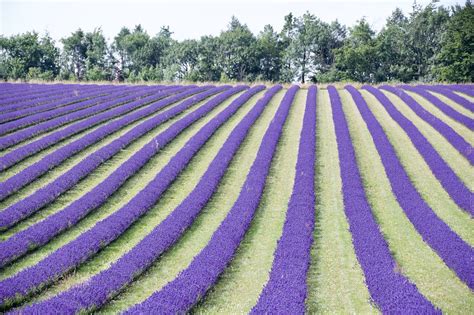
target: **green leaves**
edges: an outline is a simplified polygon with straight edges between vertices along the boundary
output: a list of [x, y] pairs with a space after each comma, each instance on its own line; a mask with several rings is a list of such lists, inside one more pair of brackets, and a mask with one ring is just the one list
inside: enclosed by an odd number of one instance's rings
[[455, 6], [453, 15], [447, 24], [447, 29], [442, 38], [440, 51], [436, 57], [436, 62], [438, 66], [435, 70], [440, 80], [459, 82], [472, 82], [474, 79], [474, 22], [474, 9], [470, 1], [467, 1], [465, 7]]
[[56, 76], [59, 72], [59, 49], [55, 47], [54, 42], [47, 33], [41, 39], [37, 32], [29, 32], [19, 35], [15, 35], [8, 38], [0, 35], [0, 78], [5, 79], [9, 78], [14, 79], [26, 78], [30, 71], [30, 68], [34, 68], [33, 72], [38, 75], [34, 78], [40, 78], [41, 76], [52, 77]]

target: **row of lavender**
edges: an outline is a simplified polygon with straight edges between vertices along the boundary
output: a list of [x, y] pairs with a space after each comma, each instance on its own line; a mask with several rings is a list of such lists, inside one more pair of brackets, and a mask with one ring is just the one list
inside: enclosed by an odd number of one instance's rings
[[[77, 222], [89, 213], [103, 204], [107, 199], [111, 195], [122, 186], [124, 182], [148, 161], [152, 156], [140, 160], [137, 154], [120, 166], [114, 173], [108, 177], [114, 180], [105, 181], [97, 186], [87, 194], [59, 212], [36, 224], [10, 238], [9, 242], [1, 251], [0, 265], [4, 265], [13, 259], [20, 256], [29, 250], [44, 244], [72, 224]], [[55, 193], [62, 193], [66, 191], [81, 179], [89, 174], [101, 164], [120, 150], [153, 128], [175, 116], [199, 101], [223, 90], [229, 87], [215, 88], [201, 93], [183, 102], [179, 105], [149, 119], [134, 128], [118, 139], [105, 146], [90, 155], [50, 184], [21, 201], [30, 201], [34, 208], [28, 207], [29, 204], [16, 204], [4, 210], [6, 218], [13, 218], [7, 213], [19, 213], [19, 209], [27, 209], [36, 210], [45, 205], [47, 200], [53, 200]], [[148, 144], [148, 148], [153, 146], [157, 151], [173, 138], [171, 137], [165, 141], [161, 139], [156, 139]], [[67, 187], [61, 186], [61, 190], [55, 189], [65, 177], [69, 183]], [[236, 93], [243, 88], [234, 88], [226, 93]], [[146, 152], [146, 147], [140, 150]], [[123, 172], [131, 167], [129, 171]]]
[[[188, 271], [188, 270], [184, 272], [185, 276], [181, 275], [177, 280], [172, 282], [171, 284], [151, 298], [144, 303], [143, 306], [137, 307], [136, 311], [137, 310], [149, 310], [148, 306], [152, 309], [158, 305], [161, 305], [161, 307], [169, 307], [170, 310], [184, 310], [192, 306], [192, 305], [196, 300], [198, 296], [203, 294], [208, 288], [209, 286], [215, 279], [223, 269], [230, 259], [231, 259], [233, 251], [235, 251], [235, 247], [241, 242], [237, 241], [232, 242], [233, 244], [234, 245], [230, 244], [224, 248], [218, 247], [220, 248], [213, 248], [212, 241], [211, 242], [206, 249], [209, 247], [208, 251], [212, 252], [217, 250], [221, 251], [224, 250], [224, 251], [228, 250], [228, 255], [224, 257], [222, 257], [222, 261], [209, 261], [209, 258], [214, 256], [205, 254], [207, 252], [201, 253], [195, 260], [196, 261], [195, 265], [191, 265], [189, 269], [192, 271]], [[47, 307], [54, 307], [59, 305], [64, 308], [66, 304], [73, 305], [75, 305], [71, 308], [76, 310], [81, 309], [87, 309], [91, 307], [93, 305], [100, 305], [105, 302], [104, 297], [108, 297], [111, 292], [116, 292], [117, 288], [118, 288], [122, 287], [116, 283], [112, 284], [114, 285], [111, 285], [110, 289], [106, 289], [104, 290], [106, 291], [101, 293], [100, 297], [99, 297], [95, 295], [99, 293], [96, 287], [94, 290], [94, 285], [90, 286], [92, 287], [87, 287], [90, 289], [85, 289], [74, 292], [67, 292], [63, 295], [59, 295], [58, 299], [55, 299], [50, 302], [46, 302], [43, 304], [40, 304], [47, 308], [43, 309], [46, 310], [51, 310], [51, 309]], [[404, 279], [398, 280], [400, 278], [396, 276], [394, 276], [394, 280], [390, 280], [390, 277], [387, 278], [391, 289], [392, 285], [393, 286], [397, 287], [398, 284], [401, 288], [400, 291], [401, 293], [394, 298], [397, 302], [396, 305], [401, 306], [398, 308], [403, 309], [404, 306], [409, 306], [418, 305], [419, 307], [423, 307], [429, 309], [431, 309], [432, 306], [426, 301], [421, 297], [417, 297], [416, 290], [415, 288], [414, 290], [412, 285], [408, 285], [408, 287], [406, 287]], [[229, 235], [230, 232], [237, 233], [237, 235], [240, 235], [240, 240], [243, 235], [252, 217], [252, 213], [248, 214], [247, 215], [246, 213], [244, 217], [241, 216], [245, 214], [240, 213], [239, 216], [239, 221], [241, 225], [240, 229], [234, 230], [235, 226], [231, 224], [232, 222], [236, 222], [236, 218], [232, 219], [228, 219], [230, 220], [228, 224], [230, 225], [228, 229], [220, 227], [218, 231], [226, 231], [224, 232], [226, 233], [222, 232], [220, 236], [218, 232], [215, 233], [217, 234], [216, 238], [221, 240], [220, 241], [216, 240], [215, 242], [219, 242], [215, 244], [221, 244], [218, 246], [222, 246], [223, 244], [227, 244], [226, 242], [222, 243], [222, 239], [226, 239], [230, 236]], [[377, 284], [380, 279], [385, 279], [386, 275], [381, 275], [383, 276], [377, 275], [382, 272], [380, 270], [384, 271], [388, 271], [392, 265], [390, 264], [393, 264], [393, 259], [389, 258], [387, 259], [389, 260], [385, 259], [387, 262], [384, 261], [376, 263], [373, 266], [370, 262], [367, 266], [368, 266], [368, 270], [367, 271], [364, 267], [364, 272], [366, 272], [366, 277], [370, 277], [367, 275], [374, 274], [374, 279], [375, 282], [377, 286]], [[133, 274], [137, 270], [141, 270], [144, 268], [146, 268], [146, 264], [149, 264], [149, 262], [145, 262], [145, 266], [141, 265], [138, 269], [136, 265], [137, 264], [137, 260], [138, 254], [143, 253], [143, 250], [149, 248], [143, 245], [141, 251], [142, 252], [138, 251], [127, 260], [127, 257], [123, 257], [123, 263], [122, 260], [119, 261], [116, 268], [120, 268], [118, 270], [126, 271], [127, 270]], [[189, 299], [185, 300], [185, 306], [181, 305], [175, 305], [176, 301], [172, 299], [175, 297], [176, 299], [176, 294], [185, 294], [183, 293], [181, 292], [186, 292], [185, 288], [187, 288], [186, 283], [190, 284], [189, 283], [190, 280], [193, 284], [197, 281], [203, 284], [197, 287], [199, 288], [193, 288], [189, 294], [187, 292], [186, 294], [189, 295]], [[394, 309], [393, 303], [393, 299], [387, 301], [383, 299], [388, 297], [384, 297], [384, 293], [376, 293], [378, 292], [373, 293], [371, 289], [371, 292], [374, 296], [374, 300], [376, 300], [382, 308], [383, 309], [388, 309], [386, 310]], [[250, 176], [247, 178], [252, 178], [250, 182], [254, 185], [258, 185], [255, 187], [260, 187], [264, 184], [265, 176], [265, 167], [262, 172], [255, 170], [254, 171], [258, 176]], [[213, 276], [209, 279], [210, 278], [204, 278], [206, 279], [199, 278], [199, 268], [203, 268], [204, 264], [208, 269], [210, 265], [215, 265], [215, 276]], [[286, 108], [286, 114], [291, 102], [291, 100], [296, 92], [296, 88], [295, 88], [290, 89], [290, 90], [282, 103], [282, 107], [280, 108]], [[337, 97], [334, 96], [335, 91], [335, 90], [330, 89], [331, 97], [331, 101], [333, 102], [333, 106], [337, 106]], [[164, 249], [160, 248], [159, 247], [158, 252], [149, 252], [149, 255], [151, 255], [150, 261], [156, 258], [160, 251], [162, 252]], [[262, 165], [266, 165], [271, 162], [271, 155], [266, 155], [266, 159], [264, 160], [267, 164], [263, 163], [264, 162], [257, 164], [260, 169]], [[354, 91], [350, 88], [348, 88], [349, 90], [353, 95], [356, 100], [356, 103], [359, 105], [362, 101], [357, 99], [357, 96]], [[30, 291], [35, 289], [31, 285], [27, 290], [19, 291], [21, 292], [16, 291], [15, 294], [21, 293], [22, 291], [24, 295], [27, 292], [32, 292]], [[382, 245], [374, 245], [377, 246], [373, 248], [382, 248], [377, 250], [383, 253], [384, 249], [383, 240], [382, 238], [381, 243]], [[258, 200], [259, 196], [258, 194], [252, 196], [253, 204], [255, 203], [258, 204]], [[465, 259], [471, 259], [472, 257], [472, 253], [468, 251], [461, 254], [467, 255]], [[357, 243], [355, 239], [354, 240], [354, 245], [356, 249], [356, 253], [359, 250], [363, 251], [368, 249], [358, 249]], [[128, 277], [125, 277], [125, 278], [121, 280], [117, 280], [120, 284], [121, 282], [119, 281], [125, 281], [125, 283], [132, 280]], [[170, 247], [173, 241], [173, 239], [171, 236], [171, 240], [165, 245], [161, 245], [161, 247], [166, 246]], [[84, 302], [83, 298], [85, 296], [86, 296], [91, 300], [85, 304], [80, 304]], [[363, 255], [358, 253], [358, 257], [361, 262], [362, 265], [364, 265], [362, 262], [364, 258], [364, 256]], [[101, 275], [103, 276], [98, 276], [97, 280], [98, 279], [102, 279], [102, 281], [106, 279], [105, 275]], [[161, 233], [166, 230], [166, 228], [170, 229], [174, 226], [170, 226], [166, 227], [162, 228]], [[65, 272], [63, 271], [70, 267], [71, 266], [66, 266], [66, 268], [64, 268], [64, 263], [62, 266], [63, 270], [59, 271], [60, 272]], [[118, 237], [119, 234], [120, 236], [120, 232], [111, 232], [115, 234], [115, 236], [113, 237]], [[16, 280], [12, 282], [16, 282], [24, 283], [24, 281], [22, 282], [21, 279], [14, 279]], [[80, 303], [75, 303], [69, 304], [77, 298], [76, 302], [79, 301], [83, 301]], [[364, 231], [362, 231], [362, 236], [359, 236], [362, 238], [367, 237], [372, 238], [369, 236], [364, 236]], [[186, 224], [191, 224], [193, 216], [191, 215], [191, 219], [187, 219], [189, 223]], [[103, 236], [102, 242], [104, 241], [104, 238], [108, 243], [107, 237], [109, 236]], [[335, 120], [336, 118], [337, 108], [338, 107], [334, 108], [335, 116]], [[102, 243], [100, 243], [94, 242], [92, 246], [92, 247]], [[80, 262], [85, 258], [80, 257], [82, 258], [75, 259]], [[279, 121], [282, 125], [284, 121], [282, 117]], [[454, 255], [456, 257], [457, 256], [451, 253], [447, 253], [448, 258], [448, 260], [450, 255]], [[289, 212], [287, 220], [287, 221], [290, 220], [290, 210]], [[350, 195], [354, 193], [349, 190], [347, 193]], [[357, 229], [354, 231], [351, 230], [352, 232], [358, 234]], [[356, 164], [352, 163], [352, 167], [357, 167]], [[344, 159], [341, 159], [341, 166], [343, 162], [344, 164]], [[367, 215], [370, 215], [370, 208], [367, 213]], [[90, 234], [93, 235], [89, 237], [95, 238], [97, 236]], [[90, 247], [84, 250], [91, 250], [91, 245]], [[135, 267], [135, 269], [130, 269], [130, 266]], [[310, 88], [310, 92], [309, 95], [313, 95]], [[357, 179], [357, 175], [351, 179]], [[382, 258], [388, 255], [380, 255]], [[308, 100], [308, 104], [314, 104], [309, 101]], [[462, 275], [462, 269], [461, 272], [460, 277], [463, 278]], [[72, 254], [71, 249], [68, 255]], [[337, 125], [336, 128], [336, 134], [338, 134], [337, 129]], [[245, 202], [250, 202], [247, 198]], [[354, 218], [355, 222], [357, 222], [357, 218]], [[60, 260], [59, 260], [55, 262], [57, 263], [62, 261]], [[9, 287], [10, 287], [14, 284], [10, 283]], [[36, 306], [34, 306], [32, 310], [33, 312]], [[279, 262], [276, 258], [275, 263]], [[179, 163], [179, 158], [177, 158], [178, 162], [175, 163]], [[154, 201], [150, 201], [148, 202], [154, 203]], [[381, 295], [377, 298], [377, 294]], [[166, 186], [161, 189], [166, 189]], [[351, 220], [349, 215], [348, 214], [349, 220]], [[80, 246], [80, 243], [75, 244]], [[76, 263], [77, 265], [77, 262], [72, 262], [73, 264]], [[34, 275], [39, 277], [39, 274]], [[343, 177], [343, 184], [344, 182], [344, 175]], [[469, 273], [467, 275], [468, 279], [469, 277]], [[280, 109], [279, 112], [284, 110]], [[276, 115], [281, 118], [281, 113], [280, 116]], [[340, 125], [343, 125], [342, 121]], [[273, 127], [278, 129], [279, 127]], [[338, 144], [339, 142], [339, 136], [338, 138]], [[273, 142], [269, 140], [271, 144]], [[253, 172], [252, 175], [256, 175]], [[161, 185], [165, 185], [162, 182]], [[286, 234], [287, 233], [282, 234], [285, 236]], [[136, 247], [140, 249], [140, 246]], [[95, 249], [92, 249], [93, 253]], [[41, 282], [42, 285], [45, 282]], [[384, 305], [388, 305], [385, 308]], [[166, 177], [166, 172], [165, 175], [162, 175]], [[457, 244], [462, 247], [462, 243], [461, 245]], [[351, 209], [347, 210], [345, 211], [351, 211], [349, 210]], [[139, 212], [140, 210], [139, 210], [135, 210]], [[77, 219], [76, 220], [76, 221], [80, 219], [81, 218]], [[469, 272], [470, 271], [468, 269], [467, 272]], [[370, 288], [370, 283], [369, 285], [369, 290]], [[400, 301], [404, 303], [399, 303]], [[145, 210], [141, 210], [142, 211], [147, 211]], [[449, 239], [449, 235], [448, 234], [448, 239]], [[271, 131], [267, 131], [267, 133], [269, 132]], [[271, 151], [271, 147], [270, 145], [270, 149]], [[268, 148], [265, 150], [269, 150]], [[208, 170], [212, 170], [211, 168]], [[255, 183], [252, 181], [256, 181]], [[196, 210], [194, 211], [198, 211], [200, 210]], [[291, 222], [287, 224], [291, 224]], [[162, 234], [160, 235], [164, 235], [166, 234]], [[451, 240], [447, 240], [452, 241], [452, 237]], [[61, 255], [57, 255], [58, 257]], [[303, 295], [303, 299], [304, 301], [304, 297]], [[400, 300], [396, 299], [400, 298]], [[268, 94], [271, 90], [267, 93]], [[197, 215], [196, 213], [194, 216]], [[115, 224], [118, 224], [118, 220], [117, 223]], [[262, 147], [261, 150], [263, 150]], [[174, 169], [173, 172], [175, 172]], [[215, 180], [218, 181], [218, 179]], [[231, 216], [231, 214], [228, 215]], [[40, 229], [37, 230], [40, 231]], [[177, 238], [177, 236], [174, 237]], [[151, 240], [148, 241], [151, 242]], [[373, 250], [376, 251], [376, 249]], [[54, 275], [57, 276], [57, 274]], [[280, 289], [282, 289], [281, 286]], [[314, 92], [315, 94], [315, 89]], [[312, 105], [307, 105], [310, 106]], [[308, 113], [308, 108], [307, 111]], [[310, 115], [312, 114], [307, 114]], [[306, 125], [307, 121], [305, 124]], [[269, 138], [272, 139], [274, 138]], [[350, 137], [349, 140], [350, 142]], [[301, 146], [300, 149], [301, 151]], [[343, 149], [346, 150], [348, 149]], [[217, 186], [217, 181], [216, 184]], [[346, 199], [346, 194], [345, 197]], [[235, 213], [234, 216], [236, 215]], [[179, 215], [178, 218], [179, 220]], [[169, 217], [172, 218], [174, 217]], [[52, 222], [54, 221], [53, 219]], [[66, 222], [68, 221], [63, 221]], [[286, 223], [285, 226], [286, 228]], [[356, 226], [357, 228], [357, 223]], [[170, 231], [172, 230], [167, 230]], [[34, 242], [34, 237], [33, 240]], [[90, 245], [92, 244], [87, 244]], [[391, 263], [389, 262], [392, 261]], [[385, 268], [387, 269], [382, 269]], [[304, 276], [304, 271], [303, 274]], [[99, 283], [101, 282], [96, 282]], [[300, 299], [301, 301], [301, 296]]]
[[[71, 188], [86, 176], [125, 147], [141, 136], [161, 123], [169, 119], [178, 114], [183, 110], [200, 100], [200, 98], [193, 98], [182, 106], [173, 108], [157, 116], [151, 118], [134, 128], [121, 137], [102, 147], [82, 160], [82, 161], [50, 183], [32, 194], [20, 202], [13, 205], [4, 210], [0, 215], [0, 227], [6, 228], [29, 216]], [[204, 88], [196, 88], [175, 95], [152, 105], [154, 109], [161, 108], [184, 98], [202, 90]], [[39, 169], [36, 164], [24, 170], [21, 174], [27, 173], [24, 181], [29, 181], [34, 179], [31, 173], [38, 173]], [[11, 178], [19, 183], [21, 179], [19, 174]], [[43, 168], [43, 173], [47, 171], [48, 163]], [[59, 152], [57, 151], [51, 154], [51, 156]], [[7, 185], [12, 183], [5, 182]], [[9, 191], [14, 190], [10, 187]], [[41, 160], [35, 164], [41, 163]]]
[[[0, 284], [1, 289], [10, 290], [5, 297], [10, 300], [19, 294], [23, 295], [46, 283], [51, 281], [57, 276], [66, 272], [92, 255], [119, 236], [127, 228], [150, 208], [156, 202], [160, 195], [156, 190], [156, 185], [163, 192], [187, 164], [194, 154], [204, 143], [206, 138], [210, 137], [215, 129], [212, 125], [208, 129], [192, 138], [180, 153], [176, 155], [160, 173], [157, 178], [138, 194], [125, 206], [106, 219], [98, 223], [90, 230], [83, 234], [79, 238], [63, 247], [35, 266], [22, 272]], [[131, 176], [164, 146], [191, 124], [205, 115], [228, 97], [247, 87], [235, 87], [211, 99], [205, 104], [176, 122], [138, 151], [100, 184], [69, 207], [57, 214], [65, 220], [50, 220], [52, 232], [57, 233], [57, 221], [64, 222], [59, 228], [68, 228], [68, 219], [79, 221], [81, 217], [105, 201], [107, 197], [120, 187], [127, 177]], [[253, 95], [264, 88], [260, 86], [252, 89], [242, 95], [229, 107], [212, 121], [214, 125], [224, 123], [226, 119]], [[45, 238], [52, 237], [48, 233]], [[189, 145], [192, 140], [195, 145]]]

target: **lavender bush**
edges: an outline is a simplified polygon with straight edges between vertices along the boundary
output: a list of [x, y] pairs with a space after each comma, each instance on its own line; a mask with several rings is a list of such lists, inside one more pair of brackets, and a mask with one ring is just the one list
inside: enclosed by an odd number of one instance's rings
[[432, 114], [427, 111], [421, 106], [409, 95], [401, 89], [383, 84], [380, 88], [391, 92], [400, 97], [418, 116], [424, 120], [439, 132], [452, 145], [464, 156], [468, 159], [471, 164], [474, 164], [474, 150], [472, 146], [463, 138], [457, 133], [448, 125]]
[[289, 202], [282, 235], [278, 242], [271, 271], [269, 280], [262, 292], [256, 305], [252, 310], [253, 314], [268, 313], [293, 314], [303, 314], [305, 310], [305, 301], [307, 293], [306, 277], [311, 258], [310, 254], [315, 216], [315, 192], [314, 188], [316, 137], [316, 86], [311, 86], [308, 90], [305, 113], [301, 132], [294, 184], [292, 194]]
[[365, 276], [365, 280], [371, 296], [383, 313], [435, 313], [433, 305], [420, 294], [415, 286], [406, 277], [395, 271], [396, 263], [391, 255], [387, 244], [374, 217], [366, 196], [347, 122], [342, 107], [339, 95], [335, 87], [328, 87], [331, 103], [339, 156], [340, 170], [344, 208], [348, 221], [356, 255]]
[[464, 125], [474, 131], [474, 120], [460, 113], [449, 106], [434, 95], [421, 88], [413, 86], [405, 85], [401, 85], [400, 87], [407, 90], [414, 92], [422, 96], [435, 106], [445, 114], [454, 120], [455, 120]]
[[[68, 158], [103, 139], [105, 137], [117, 131], [138, 120], [155, 113], [163, 108], [163, 103], [157, 102], [146, 107], [133, 112], [107, 124], [66, 145], [61, 147], [44, 157], [39, 161], [29, 166], [23, 170], [4, 181], [0, 183], [0, 200], [10, 195], [61, 163]], [[221, 92], [231, 87], [229, 86], [223, 86], [208, 90], [204, 92], [191, 97], [193, 101], [200, 101], [210, 96]]]
[[[165, 167], [147, 188], [143, 189], [123, 207], [82, 234], [77, 238], [51, 254], [37, 264], [20, 272], [13, 276], [0, 282], [0, 306], [9, 305], [40, 289], [61, 275], [66, 273], [96, 253], [102, 248], [118, 237], [134, 222], [151, 208], [161, 195], [187, 165], [191, 159], [213, 133], [217, 127], [221, 125], [251, 97], [265, 87], [258, 86], [251, 89], [236, 99], [223, 111], [203, 127], [202, 131], [191, 138], [180, 152]], [[74, 205], [61, 213], [70, 221], [63, 221], [66, 225], [70, 222], [75, 223], [86, 213], [99, 206], [129, 177], [137, 172], [148, 160], [192, 123], [203, 117], [219, 104], [242, 88], [236, 87], [217, 96], [199, 108], [175, 123], [138, 151], [100, 184], [87, 194], [76, 201]], [[50, 222], [55, 225], [57, 220]], [[52, 230], [58, 228], [53, 226]]]
[[[184, 108], [173, 108], [170, 112], [165, 112], [150, 119], [129, 131], [124, 135], [105, 146], [101, 147], [98, 151], [94, 152], [50, 183], [35, 192], [27, 197], [8, 207], [4, 211], [0, 212], [0, 229], [4, 229], [9, 227], [24, 219], [54, 200], [59, 196], [71, 188], [81, 180], [106, 161], [111, 158], [122, 149], [144, 134], [180, 112]], [[164, 107], [170, 104], [180, 100], [192, 94], [206, 90], [208, 88], [197, 88], [184, 92], [167, 99], [160, 102], [160, 107]]]
[[[118, 293], [124, 287], [151, 265], [161, 254], [172, 246], [192, 223], [216, 190], [227, 168], [248, 132], [273, 96], [282, 87], [277, 85], [268, 90], [264, 97], [260, 99], [248, 114], [242, 119], [229, 136], [194, 189], [178, 207], [160, 224], [138, 244], [109, 268], [96, 275], [82, 285], [73, 288], [49, 300], [35, 304], [21, 311], [24, 313], [35, 312], [62, 312], [73, 313], [85, 310], [89, 311], [100, 307]], [[120, 278], [115, 277], [120, 273]]]
[[430, 168], [433, 173], [450, 196], [457, 205], [474, 216], [474, 212], [470, 200], [474, 197], [469, 189], [457, 176], [412, 122], [400, 113], [387, 97], [379, 90], [371, 86], [366, 85], [362, 87], [374, 95], [386, 110], [393, 120], [397, 122], [405, 131], [418, 151], [422, 156]]
[[426, 203], [417, 191], [411, 182], [409, 177], [400, 162], [393, 147], [384, 132], [380, 124], [369, 109], [361, 94], [354, 87], [348, 86], [346, 88], [351, 94], [372, 136], [374, 142], [383, 164], [393, 192], [398, 202], [406, 215], [423, 239], [459, 277], [463, 281], [472, 289], [474, 289], [474, 249], [451, 230], [449, 226], [437, 216], [431, 208]]
[[232, 258], [247, 230], [258, 206], [261, 198], [274, 153], [295, 94], [300, 87], [292, 86], [285, 95], [274, 117], [263, 138], [255, 159], [251, 167], [239, 196], [228, 214], [215, 232], [206, 246], [193, 260], [189, 266], [172, 281], [143, 302], [134, 306], [126, 312], [126, 314], [145, 313], [183, 313], [190, 309], [207, 291], [217, 280]]
[[418, 85], [418, 86], [418, 87], [441, 94], [464, 107], [472, 112], [474, 112], [474, 103], [459, 95], [455, 93], [447, 88], [443, 86], [420, 85]]
[[[75, 215], [75, 223], [88, 212], [81, 212], [82, 208], [90, 211], [94, 208], [83, 199], [79, 202], [72, 204], [60, 212], [51, 216], [40, 222], [16, 234], [7, 240], [0, 243], [0, 266], [4, 265], [12, 260], [33, 249], [45, 243], [70, 225], [73, 219], [65, 214], [69, 211], [74, 211]], [[211, 95], [227, 89], [227, 87], [220, 87], [205, 92], [198, 95], [192, 99], [187, 100], [173, 109], [167, 111], [155, 119], [149, 120], [129, 133], [135, 137], [152, 128], [158, 123], [170, 118], [176, 115], [197, 102]], [[123, 145], [127, 142], [121, 138], [119, 143]], [[123, 181], [128, 177], [124, 177]], [[94, 199], [96, 203], [99, 201]], [[34, 170], [38, 169], [35, 166]], [[96, 208], [99, 205], [95, 204]]]
[[[154, 101], [160, 100], [171, 95], [179, 92], [184, 93], [189, 93], [189, 90], [185, 88], [177, 88], [168, 90], [151, 95], [147, 97], [134, 99], [129, 97], [121, 99], [110, 101], [110, 103], [117, 107], [105, 112], [96, 115], [89, 118], [73, 124], [43, 137], [37, 140], [32, 141], [20, 147], [16, 148], [4, 155], [0, 157], [0, 170], [6, 169], [12, 166], [26, 158], [63, 140], [82, 131], [89, 129], [99, 124], [120, 116], [146, 105]], [[126, 102], [132, 102], [127, 104]]]

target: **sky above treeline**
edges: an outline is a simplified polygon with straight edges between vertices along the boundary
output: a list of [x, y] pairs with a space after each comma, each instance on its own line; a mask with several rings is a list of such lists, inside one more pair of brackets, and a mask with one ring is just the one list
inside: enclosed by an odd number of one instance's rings
[[[254, 34], [258, 34], [266, 24], [270, 24], [279, 32], [284, 24], [284, 16], [291, 12], [297, 16], [309, 11], [328, 23], [336, 19], [349, 27], [363, 16], [377, 32], [384, 24], [386, 19], [397, 6], [406, 14], [412, 11], [413, 0], [335, 0], [331, 1], [311, 0], [163, 0], [127, 0], [40, 0], [36, 1], [26, 0], [0, 0], [0, 34], [7, 36], [33, 30], [43, 34], [47, 31], [56, 41], [80, 28], [88, 32], [97, 27], [101, 27], [106, 38], [111, 41], [123, 25], [131, 28], [140, 23], [150, 35], [156, 34], [163, 25], [169, 26], [175, 39], [197, 39], [203, 35], [217, 35], [227, 27], [232, 15], [236, 16], [240, 21], [248, 25]], [[451, 0], [442, 0], [437, 4], [447, 6], [466, 3], [465, 1]], [[427, 5], [431, 0], [416, 0], [420, 5]]]

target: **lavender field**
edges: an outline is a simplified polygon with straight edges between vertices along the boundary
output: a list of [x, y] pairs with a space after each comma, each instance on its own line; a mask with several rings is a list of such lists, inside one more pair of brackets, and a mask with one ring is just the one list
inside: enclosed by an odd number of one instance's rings
[[239, 85], [105, 85], [0, 83], [0, 313], [22, 314], [124, 313], [129, 314], [195, 314], [434, 313], [466, 314], [474, 312], [474, 85], [289, 86]]

